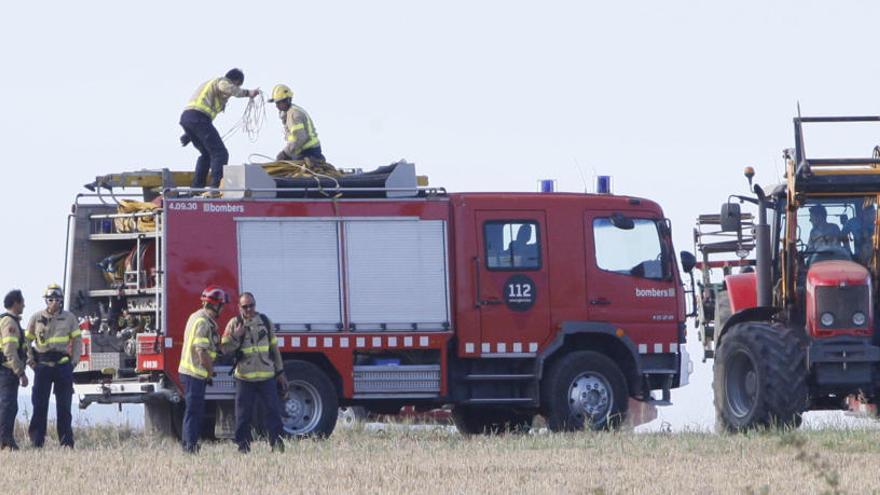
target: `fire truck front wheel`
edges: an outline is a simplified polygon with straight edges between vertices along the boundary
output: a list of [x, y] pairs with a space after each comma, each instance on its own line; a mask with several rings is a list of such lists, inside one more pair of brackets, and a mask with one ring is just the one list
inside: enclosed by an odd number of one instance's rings
[[329, 377], [318, 367], [311, 363], [303, 361], [287, 361], [285, 365], [285, 371], [289, 384], [287, 396], [282, 402], [282, 420], [284, 433], [290, 437], [311, 437], [324, 438], [329, 436], [333, 431], [336, 425], [338, 414], [338, 399], [335, 388]]
[[548, 428], [553, 432], [581, 430], [585, 428], [596, 430], [617, 428], [625, 418], [628, 405], [628, 391], [625, 377], [616, 363], [605, 355], [592, 351], [577, 351], [564, 356], [551, 366], [541, 383], [541, 398], [542, 408], [545, 412]]
[[798, 333], [781, 325], [762, 322], [745, 322], [734, 325], [724, 336], [716, 353], [713, 385], [715, 406], [719, 429], [736, 432], [758, 427], [780, 426], [787, 427], [798, 427], [801, 421], [801, 414], [807, 409], [808, 391], [805, 353]]

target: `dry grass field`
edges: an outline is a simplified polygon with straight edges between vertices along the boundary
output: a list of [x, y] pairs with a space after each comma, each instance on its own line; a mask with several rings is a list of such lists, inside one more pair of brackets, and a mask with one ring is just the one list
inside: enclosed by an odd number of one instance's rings
[[796, 493], [880, 493], [880, 431], [865, 429], [838, 429], [720, 436], [708, 433], [617, 433], [539, 434], [465, 438], [442, 427], [423, 429], [391, 428], [385, 431], [338, 430], [330, 440], [289, 442], [285, 454], [272, 454], [265, 443], [257, 443], [251, 455], [239, 455], [230, 442], [206, 444], [198, 456], [184, 455], [174, 443], [152, 440], [126, 428], [100, 426], [78, 430], [77, 451], [62, 450], [54, 444], [41, 451], [26, 448], [16, 453], [0, 452], [6, 487], [20, 487], [11, 493], [127, 493], [150, 494], [195, 493], [201, 494], [340, 493]]

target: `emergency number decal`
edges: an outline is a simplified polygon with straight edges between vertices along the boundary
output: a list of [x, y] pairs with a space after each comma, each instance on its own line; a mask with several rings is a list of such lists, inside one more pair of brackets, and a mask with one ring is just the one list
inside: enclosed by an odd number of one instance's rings
[[527, 276], [519, 274], [511, 276], [504, 284], [503, 291], [504, 301], [508, 308], [514, 311], [527, 311], [533, 306], [536, 296], [536, 288], [534, 282]]

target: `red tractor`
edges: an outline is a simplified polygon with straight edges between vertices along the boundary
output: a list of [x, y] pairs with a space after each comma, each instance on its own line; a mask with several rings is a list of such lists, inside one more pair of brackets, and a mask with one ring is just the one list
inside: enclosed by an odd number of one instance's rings
[[[760, 426], [799, 425], [804, 411], [847, 408], [847, 397], [857, 396], [871, 403], [876, 397], [880, 356], [874, 318], [877, 299], [874, 290], [878, 275], [877, 199], [880, 194], [880, 156], [869, 158], [809, 158], [804, 147], [804, 124], [878, 122], [880, 117], [795, 117], [795, 148], [785, 150], [786, 182], [766, 193], [758, 184], [753, 186], [754, 196], [731, 196], [718, 215], [701, 215], [694, 233], [703, 278], [697, 289], [697, 320], [705, 358], [714, 358], [714, 398], [719, 425], [732, 432]], [[757, 220], [739, 209], [743, 201], [757, 206]], [[714, 281], [711, 271], [724, 270], [724, 282]], [[754, 171], [749, 167], [745, 172], [751, 186]], [[718, 260], [716, 254], [737, 255]]]

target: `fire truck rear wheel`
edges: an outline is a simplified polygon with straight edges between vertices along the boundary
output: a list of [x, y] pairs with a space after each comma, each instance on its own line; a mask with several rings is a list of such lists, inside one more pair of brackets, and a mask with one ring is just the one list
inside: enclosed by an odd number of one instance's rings
[[332, 434], [337, 422], [338, 412], [338, 399], [334, 385], [326, 373], [314, 364], [304, 361], [287, 361], [285, 365], [285, 371], [289, 384], [287, 398], [282, 401], [282, 419], [284, 435], [295, 438], [310, 437], [324, 438]]
[[459, 432], [464, 435], [522, 433], [527, 433], [530, 429], [535, 414], [514, 411], [502, 408], [467, 406], [454, 406], [452, 413], [452, 419]]
[[150, 434], [160, 438], [166, 438], [179, 439], [181, 436], [182, 428], [183, 408], [178, 404], [174, 404], [166, 400], [156, 400], [144, 403], [145, 411], [144, 419], [145, 423], [145, 431]]
[[800, 425], [802, 413], [807, 409], [808, 395], [806, 360], [799, 333], [781, 325], [762, 322], [745, 322], [735, 325], [724, 335], [717, 352], [714, 367], [713, 391], [719, 430], [737, 432], [760, 427], [796, 427]]
[[581, 430], [587, 428], [595, 430], [616, 429], [625, 420], [628, 404], [628, 390], [625, 377], [615, 362], [603, 354], [592, 351], [577, 351], [564, 356], [551, 366], [541, 383], [541, 403], [546, 415], [547, 426], [553, 432]]

